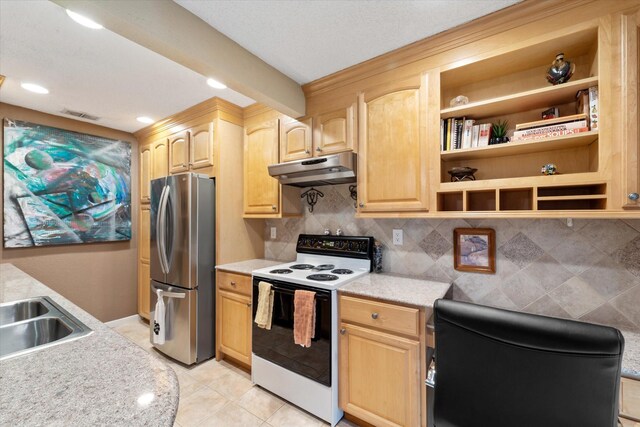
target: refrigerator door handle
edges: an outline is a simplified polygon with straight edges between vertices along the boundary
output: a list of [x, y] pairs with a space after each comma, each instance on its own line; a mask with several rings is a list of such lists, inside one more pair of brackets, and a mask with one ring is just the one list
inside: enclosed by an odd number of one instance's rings
[[186, 294], [184, 293], [166, 292], [163, 291], [162, 296], [168, 298], [184, 299], [186, 296]]
[[166, 205], [169, 188], [169, 186], [165, 186], [162, 191], [159, 203], [158, 212], [159, 210], [158, 220], [156, 225], [157, 243], [157, 248], [162, 272], [166, 274], [168, 273], [168, 262], [166, 258]]

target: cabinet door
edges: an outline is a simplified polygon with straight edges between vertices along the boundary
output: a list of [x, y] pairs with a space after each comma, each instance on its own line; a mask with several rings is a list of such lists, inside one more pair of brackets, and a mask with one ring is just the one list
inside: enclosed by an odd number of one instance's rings
[[308, 118], [300, 121], [294, 119], [284, 120], [280, 125], [280, 161], [283, 162], [308, 158], [312, 156], [312, 119]]
[[339, 350], [339, 398], [341, 409], [375, 426], [417, 426], [420, 422], [420, 393], [419, 342], [348, 324], [341, 323]]
[[150, 262], [150, 209], [149, 205], [142, 205], [140, 212], [140, 217], [139, 250], [139, 256], [141, 261], [148, 263]]
[[355, 148], [356, 126], [356, 105], [355, 102], [348, 107], [318, 115], [316, 121], [315, 154], [318, 155], [324, 155], [348, 151], [353, 151]]
[[169, 174], [168, 162], [168, 152], [167, 139], [162, 139], [153, 144], [151, 160], [152, 158], [152, 179], [154, 179], [166, 176]]
[[640, 112], [639, 108], [640, 98], [639, 78], [640, 72], [640, 11], [629, 15], [622, 15], [623, 32], [622, 51], [623, 64], [622, 87], [627, 89], [622, 91], [622, 110], [625, 116], [622, 124], [623, 146], [623, 208], [640, 209]]
[[189, 155], [191, 168], [196, 169], [201, 168], [205, 168], [213, 166], [214, 157], [213, 142], [213, 123], [206, 123], [201, 125], [193, 127], [191, 131], [190, 151]]
[[138, 262], [138, 311], [139, 315], [147, 319], [151, 318], [150, 317], [150, 268], [148, 263], [142, 262]]
[[150, 182], [152, 178], [152, 162], [151, 158], [152, 154], [152, 144], [141, 146], [140, 151], [140, 199], [141, 203], [150, 203]]
[[168, 140], [169, 148], [169, 172], [173, 174], [188, 171], [189, 167], [189, 142], [190, 132], [185, 130], [171, 135]]
[[221, 323], [219, 340], [220, 344], [220, 351], [250, 366], [251, 358], [251, 325], [252, 318], [251, 301], [250, 297], [227, 291], [218, 290], [218, 301], [219, 319]]
[[279, 210], [279, 191], [280, 185], [277, 180], [269, 175], [267, 166], [278, 163], [278, 120], [274, 120], [247, 129], [245, 137], [244, 154], [244, 210], [246, 214], [277, 214]]
[[382, 87], [359, 94], [360, 133], [359, 148], [358, 188], [360, 212], [393, 211], [426, 211], [428, 207], [426, 120], [426, 74], [421, 78], [416, 78], [396, 85]]

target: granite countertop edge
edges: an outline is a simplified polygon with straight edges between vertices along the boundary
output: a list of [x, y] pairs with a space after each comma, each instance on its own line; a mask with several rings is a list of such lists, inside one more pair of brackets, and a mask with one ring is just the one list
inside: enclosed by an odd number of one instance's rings
[[11, 264], [1, 263], [0, 268], [0, 302], [9, 302], [39, 296], [47, 296], [94, 331], [90, 335], [47, 348], [0, 361], [0, 425], [42, 425], [43, 420], [51, 426], [84, 425], [172, 426], [176, 418], [179, 400], [179, 386], [177, 377], [172, 368], [157, 356], [149, 353], [139, 346], [116, 332], [56, 292]]
[[230, 263], [221, 264], [216, 266], [216, 270], [246, 275], [251, 275], [253, 270], [275, 266], [283, 263], [283, 261], [279, 261], [264, 259], [257, 258], [248, 260]]

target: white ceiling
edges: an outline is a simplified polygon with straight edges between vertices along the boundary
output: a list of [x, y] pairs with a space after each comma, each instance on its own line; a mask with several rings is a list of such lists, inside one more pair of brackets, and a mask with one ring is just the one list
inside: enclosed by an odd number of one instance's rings
[[[16, 1], [0, 0], [0, 73], [7, 77], [0, 90], [0, 101], [61, 116], [64, 109], [79, 111], [100, 117], [96, 124], [131, 132], [147, 126], [136, 121], [142, 114], [158, 120], [217, 95], [242, 107], [252, 104], [253, 100], [229, 89], [218, 91], [207, 86], [205, 77], [160, 55], [107, 30], [90, 30], [72, 21], [61, 7], [46, 0]], [[306, 83], [436, 33], [515, 3], [520, 0], [312, 0], [308, 1], [276, 0], [175, 0], [181, 5], [262, 59], [299, 83]], [[22, 89], [19, 83], [28, 81], [45, 86], [51, 91], [49, 95], [37, 95]]]
[[299, 83], [304, 84], [395, 49], [519, 2], [520, 0], [313, 0], [302, 1], [281, 0], [173, 0], [254, 54]]
[[[0, 0], [0, 73], [7, 77], [0, 89], [0, 101], [61, 116], [62, 109], [76, 110], [100, 117], [96, 124], [130, 132], [148, 126], [137, 121], [136, 116], [147, 116], [158, 120], [180, 111], [214, 96], [218, 96], [243, 107], [253, 104], [253, 100], [229, 89], [217, 90], [207, 86], [205, 77], [154, 52], [138, 45], [106, 29], [94, 30], [81, 26], [70, 19], [63, 8], [47, 0], [29, 1], [12, 1]], [[25, 91], [19, 84], [26, 81], [37, 83], [49, 89], [49, 95], [40, 95]]]

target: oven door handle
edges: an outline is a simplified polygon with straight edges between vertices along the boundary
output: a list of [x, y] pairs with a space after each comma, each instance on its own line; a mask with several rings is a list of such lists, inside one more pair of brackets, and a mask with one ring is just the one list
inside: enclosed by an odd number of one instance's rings
[[[272, 285], [272, 290], [292, 295], [294, 295], [296, 290], [292, 289], [283, 288]], [[329, 301], [329, 297], [325, 295], [316, 293], [315, 298], [317, 300]]]

